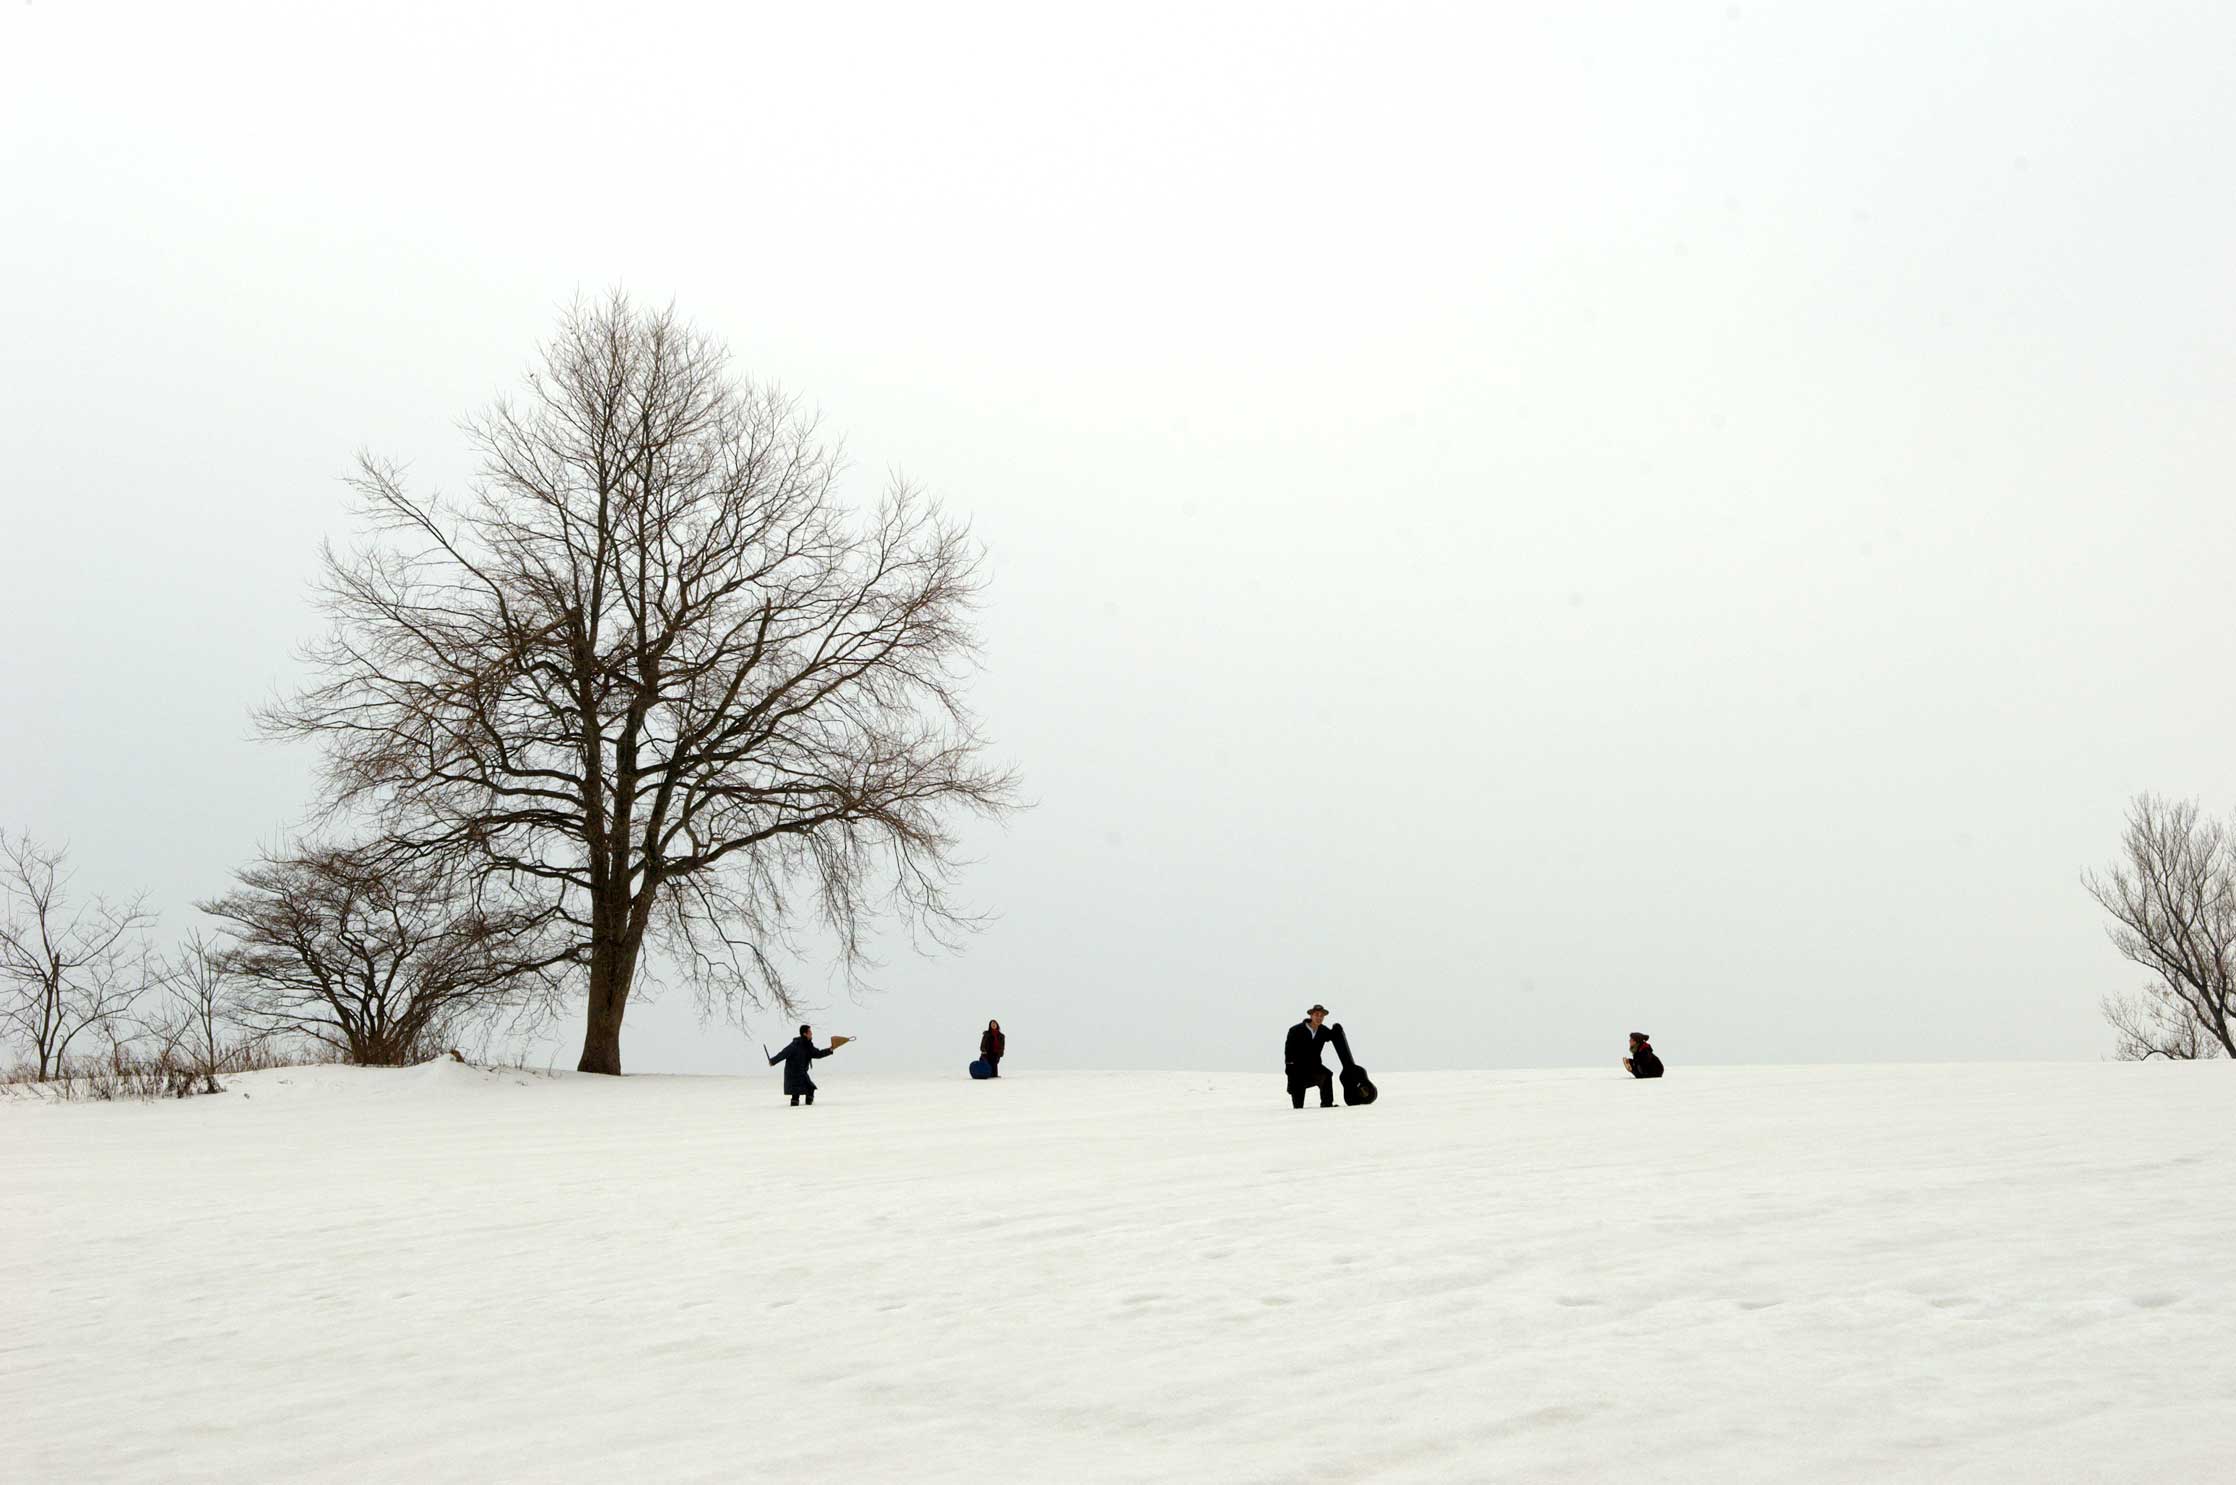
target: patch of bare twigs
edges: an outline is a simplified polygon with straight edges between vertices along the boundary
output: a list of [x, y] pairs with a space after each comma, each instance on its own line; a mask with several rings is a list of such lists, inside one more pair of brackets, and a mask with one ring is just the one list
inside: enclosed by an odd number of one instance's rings
[[308, 1043], [283, 1043], [262, 1039], [246, 1039], [223, 1046], [214, 1062], [168, 1043], [113, 1043], [98, 1053], [64, 1060], [43, 1080], [34, 1065], [24, 1064], [0, 1076], [0, 1096], [56, 1102], [154, 1101], [185, 1098], [224, 1091], [219, 1078], [281, 1067], [331, 1064], [343, 1060], [333, 1050]]

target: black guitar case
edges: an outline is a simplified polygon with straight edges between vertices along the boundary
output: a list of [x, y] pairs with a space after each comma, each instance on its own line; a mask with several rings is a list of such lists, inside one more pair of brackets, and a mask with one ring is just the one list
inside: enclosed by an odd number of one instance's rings
[[1331, 1025], [1331, 1039], [1341, 1065], [1339, 1080], [1346, 1105], [1365, 1105], [1374, 1103], [1378, 1096], [1378, 1091], [1365, 1069], [1355, 1061], [1348, 1045], [1347, 1036], [1341, 1024]]

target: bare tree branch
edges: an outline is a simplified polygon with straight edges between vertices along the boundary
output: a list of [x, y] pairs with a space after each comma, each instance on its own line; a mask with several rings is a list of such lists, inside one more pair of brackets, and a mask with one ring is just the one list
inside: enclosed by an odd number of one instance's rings
[[161, 1030], [165, 1051], [182, 1059], [202, 1083], [205, 1094], [223, 1091], [216, 1078], [228, 1052], [226, 1031], [237, 1019], [235, 1001], [240, 988], [228, 963], [224, 947], [197, 931], [189, 935], [164, 975], [170, 1002]]
[[[215, 978], [226, 1015], [255, 1035], [303, 1036], [367, 1065], [399, 1065], [432, 1055], [468, 1024], [502, 1014], [532, 1020], [552, 1009], [572, 947], [543, 902], [501, 899], [489, 881], [462, 881], [438, 859], [396, 859], [376, 850], [312, 846], [262, 859], [237, 873], [237, 889], [199, 907], [224, 923], [225, 943], [201, 960], [205, 980]], [[214, 1064], [217, 1041], [206, 1036]]]
[[2145, 794], [2133, 801], [2122, 841], [2123, 858], [2102, 874], [2084, 874], [2084, 886], [2113, 919], [2108, 932], [2119, 953], [2155, 977], [2139, 991], [2104, 1001], [2104, 1013], [2119, 1037], [2118, 1056], [2133, 1059], [2156, 1057], [2185, 1060], [2236, 1055], [2236, 834], [2221, 822], [2205, 819], [2193, 801], [2169, 801]]

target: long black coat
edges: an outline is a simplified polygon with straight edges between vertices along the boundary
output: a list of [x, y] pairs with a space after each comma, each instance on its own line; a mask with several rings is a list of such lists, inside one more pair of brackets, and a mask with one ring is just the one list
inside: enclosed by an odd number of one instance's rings
[[1664, 1072], [1664, 1064], [1649, 1044], [1641, 1044], [1632, 1049], [1631, 1068], [1634, 1078], [1660, 1078]]
[[1333, 1039], [1329, 1026], [1323, 1025], [1316, 1030], [1307, 1023], [1301, 1022], [1289, 1027], [1284, 1045], [1284, 1068], [1291, 1091], [1314, 1086], [1329, 1076], [1322, 1059], [1322, 1050]]
[[809, 1064], [812, 1060], [830, 1056], [832, 1048], [817, 1049], [808, 1037], [799, 1036], [769, 1058], [770, 1065], [784, 1064], [784, 1092], [789, 1095], [801, 1095], [815, 1092], [816, 1085], [809, 1075]]
[[981, 1035], [980, 1055], [990, 1062], [998, 1062], [1006, 1051], [1006, 1035], [1001, 1031], [990, 1028]]

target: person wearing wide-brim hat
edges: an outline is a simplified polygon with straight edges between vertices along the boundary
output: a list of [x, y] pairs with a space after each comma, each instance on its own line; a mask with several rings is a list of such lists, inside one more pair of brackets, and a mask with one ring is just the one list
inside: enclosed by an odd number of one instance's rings
[[1330, 1042], [1332, 1034], [1324, 1023], [1328, 1013], [1323, 1005], [1313, 1004], [1301, 1022], [1289, 1028], [1284, 1043], [1284, 1062], [1288, 1091], [1294, 1108], [1303, 1109], [1305, 1092], [1317, 1086], [1322, 1108], [1334, 1106], [1332, 1075], [1322, 1061], [1322, 1049]]

